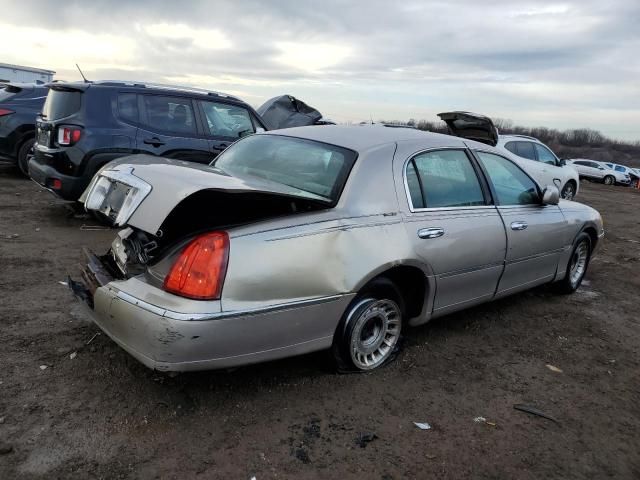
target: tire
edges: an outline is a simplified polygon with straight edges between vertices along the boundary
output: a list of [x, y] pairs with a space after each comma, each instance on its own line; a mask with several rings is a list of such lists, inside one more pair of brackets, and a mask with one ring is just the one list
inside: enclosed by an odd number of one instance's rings
[[395, 285], [389, 279], [381, 278], [372, 282], [351, 303], [345, 312], [334, 336], [332, 351], [339, 370], [361, 372], [373, 370], [385, 364], [394, 357], [400, 342], [404, 313], [404, 304], [400, 293]]
[[604, 184], [609, 185], [614, 185], [615, 183], [615, 179], [612, 175], [608, 175], [604, 177], [603, 182]]
[[574, 181], [571, 180], [566, 183], [561, 192], [561, 198], [565, 199], [566, 200], [571, 200], [575, 197], [576, 189], [576, 185]]
[[567, 265], [565, 277], [554, 285], [557, 292], [564, 294], [570, 294], [576, 291], [580, 286], [588, 268], [592, 249], [591, 238], [587, 233], [581, 232], [576, 239]]
[[35, 142], [35, 138], [30, 138], [25, 141], [21, 146], [18, 152], [18, 156], [17, 165], [21, 172], [27, 177], [29, 177], [28, 166], [29, 159], [33, 156], [33, 149]]

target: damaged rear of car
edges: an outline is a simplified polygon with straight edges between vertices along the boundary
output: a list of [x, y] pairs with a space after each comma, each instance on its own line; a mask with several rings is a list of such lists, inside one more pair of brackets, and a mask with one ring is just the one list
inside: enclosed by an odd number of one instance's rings
[[[308, 302], [309, 320], [322, 308], [344, 309], [343, 298], [309, 300], [310, 288], [303, 286], [296, 291], [265, 296], [236, 275], [243, 266], [248, 251], [257, 247], [254, 238], [262, 232], [290, 226], [292, 216], [300, 217], [293, 225], [309, 223], [309, 214], [330, 216], [357, 156], [353, 151], [307, 140], [264, 134], [245, 138], [223, 153], [213, 167], [143, 155], [126, 157], [110, 164], [96, 175], [82, 198], [88, 210], [109, 218], [120, 230], [107, 253], [100, 256], [86, 250], [87, 261], [80, 281], [69, 280], [72, 290], [87, 306], [95, 322], [114, 340], [144, 364], [157, 370], [184, 370], [226, 367], [294, 354], [309, 337], [323, 349], [328, 340], [321, 324], [307, 326], [285, 338], [276, 334], [275, 325], [286, 322], [282, 315], [271, 312], [267, 303]], [[254, 270], [255, 282], [259, 281], [259, 266]]]

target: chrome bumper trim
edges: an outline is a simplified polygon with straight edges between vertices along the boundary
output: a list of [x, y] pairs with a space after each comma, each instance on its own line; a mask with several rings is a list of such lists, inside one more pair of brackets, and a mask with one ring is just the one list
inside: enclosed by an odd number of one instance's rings
[[224, 319], [243, 316], [256, 315], [277, 311], [331, 302], [343, 297], [348, 294], [341, 294], [291, 302], [253, 309], [210, 313], [190, 313], [176, 312], [153, 305], [124, 292], [118, 290], [116, 294], [117, 298], [136, 306], [156, 315], [175, 320], [190, 321], [202, 321]]

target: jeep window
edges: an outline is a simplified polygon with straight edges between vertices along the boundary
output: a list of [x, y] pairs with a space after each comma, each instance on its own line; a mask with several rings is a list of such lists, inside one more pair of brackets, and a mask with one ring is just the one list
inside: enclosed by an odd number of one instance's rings
[[174, 97], [151, 95], [143, 95], [146, 118], [146, 122], [144, 122], [150, 129], [179, 134], [196, 134], [196, 125], [191, 100], [187, 98]]
[[249, 111], [242, 107], [234, 105], [217, 102], [205, 101], [199, 101], [205, 114], [208, 129], [211, 136], [237, 139], [244, 136], [256, 132]]
[[554, 154], [550, 150], [544, 146], [539, 144], [534, 144], [538, 157], [538, 161], [552, 165], [556, 165], [556, 158]]
[[50, 121], [65, 118], [75, 113], [80, 110], [82, 97], [83, 93], [78, 91], [53, 89], [50, 89], [44, 104], [43, 111], [43, 119]]
[[326, 200], [335, 203], [338, 199], [357, 156], [353, 151], [343, 148], [309, 140], [275, 135], [253, 135], [235, 143], [218, 156], [211, 165], [229, 174], [239, 177], [256, 177], [288, 186], [310, 194], [309, 197]]
[[118, 96], [118, 117], [123, 120], [129, 122], [138, 123], [138, 111], [137, 98], [136, 94], [132, 93], [120, 93]]

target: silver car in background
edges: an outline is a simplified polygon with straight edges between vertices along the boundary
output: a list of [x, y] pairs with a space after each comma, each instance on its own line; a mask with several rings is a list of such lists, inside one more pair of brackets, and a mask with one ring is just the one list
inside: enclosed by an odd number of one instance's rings
[[80, 281], [70, 281], [71, 288], [86, 305], [96, 324], [124, 349], [151, 369], [181, 371], [231, 367], [331, 348], [338, 364], [356, 370], [372, 370], [390, 359], [405, 328], [423, 324], [437, 317], [553, 281], [560, 292], [570, 293], [579, 287], [594, 251], [604, 233], [600, 214], [588, 206], [560, 199], [556, 186], [539, 186], [515, 162], [488, 145], [452, 136], [384, 126], [330, 126], [294, 128], [251, 135], [231, 145], [210, 167], [143, 155], [122, 158], [102, 169], [84, 194], [85, 207], [106, 216], [122, 228], [107, 254], [98, 256], [90, 252]]

